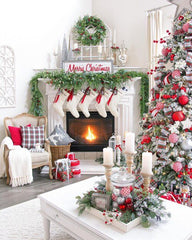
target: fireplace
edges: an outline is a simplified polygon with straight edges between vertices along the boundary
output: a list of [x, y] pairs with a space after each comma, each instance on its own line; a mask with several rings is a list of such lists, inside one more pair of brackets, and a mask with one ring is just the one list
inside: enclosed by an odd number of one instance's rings
[[74, 118], [72, 114], [69, 112], [67, 112], [66, 117], [66, 129], [69, 135], [74, 139], [75, 139], [75, 143], [74, 141], [71, 146], [71, 151], [82, 152], [92, 152], [101, 151], [104, 147], [108, 146], [108, 141], [110, 137], [114, 131], [114, 119], [113, 114], [112, 116], [110, 112], [107, 113], [107, 117], [105, 118], [101, 117], [98, 113], [99, 112], [90, 112], [90, 117], [88, 118], [85, 117], [82, 112], [78, 112], [80, 113], [80, 117], [78, 118]]

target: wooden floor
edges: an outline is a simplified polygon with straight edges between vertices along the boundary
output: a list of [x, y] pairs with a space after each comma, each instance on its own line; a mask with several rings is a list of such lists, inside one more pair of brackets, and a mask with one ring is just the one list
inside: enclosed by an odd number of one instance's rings
[[80, 178], [71, 178], [68, 183], [67, 181], [63, 182], [56, 180], [50, 180], [48, 176], [43, 176], [39, 174], [38, 169], [33, 169], [33, 174], [34, 180], [32, 184], [26, 185], [22, 187], [17, 187], [13, 188], [10, 186], [6, 184], [6, 179], [0, 179], [0, 209], [1, 209], [20, 203], [36, 198], [39, 194], [59, 188], [69, 184], [71, 184], [88, 178], [93, 176], [95, 175], [83, 175], [82, 174]]

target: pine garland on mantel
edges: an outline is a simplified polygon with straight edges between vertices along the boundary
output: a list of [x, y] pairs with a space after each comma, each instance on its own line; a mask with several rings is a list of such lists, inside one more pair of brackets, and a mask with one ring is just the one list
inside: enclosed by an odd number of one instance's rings
[[38, 73], [32, 78], [30, 82], [31, 92], [32, 97], [29, 112], [36, 116], [42, 116], [44, 112], [43, 110], [42, 101], [43, 97], [39, 89], [38, 84], [38, 79], [42, 78], [49, 79], [46, 84], [50, 84], [56, 89], [61, 89], [59, 90], [68, 89], [74, 89], [74, 92], [77, 92], [79, 90], [84, 89], [88, 86], [94, 89], [98, 89], [99, 90], [102, 86], [108, 89], [121, 88], [125, 82], [130, 81], [131, 78], [137, 77], [141, 77], [140, 98], [140, 112], [141, 116], [148, 111], [146, 104], [148, 101], [148, 94], [149, 82], [148, 75], [144, 73], [131, 71], [132, 72], [127, 72], [121, 69], [115, 73], [67, 73], [62, 70], [58, 71], [47, 72], [47, 71]]

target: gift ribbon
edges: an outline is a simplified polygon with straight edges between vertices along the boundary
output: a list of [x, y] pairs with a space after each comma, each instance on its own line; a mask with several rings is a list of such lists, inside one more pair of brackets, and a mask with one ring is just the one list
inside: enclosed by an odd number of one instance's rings
[[117, 145], [116, 144], [115, 149], [119, 148], [121, 152], [122, 150], [122, 149], [120, 145], [121, 144]]
[[69, 95], [67, 99], [67, 102], [71, 101], [73, 99], [74, 89], [72, 89], [69, 93]]
[[170, 84], [169, 77], [171, 75], [171, 71], [170, 73], [168, 73], [166, 77], [165, 77], [163, 81], [164, 85]]
[[86, 96], [87, 96], [88, 90], [89, 92], [89, 86], [85, 91], [85, 92], [81, 100], [81, 103], [82, 105], [84, 101]]

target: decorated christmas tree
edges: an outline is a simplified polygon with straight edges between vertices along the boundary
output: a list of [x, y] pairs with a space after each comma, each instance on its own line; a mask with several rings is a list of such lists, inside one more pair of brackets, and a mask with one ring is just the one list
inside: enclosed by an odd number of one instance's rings
[[184, 185], [187, 185], [192, 190], [192, 12], [185, 9], [180, 12], [180, 15], [174, 19], [172, 34], [168, 29], [167, 32], [168, 36], [159, 40], [154, 40], [154, 44], [163, 44], [162, 55], [159, 57], [157, 67], [149, 72], [149, 74], [154, 74], [155, 86], [152, 90], [152, 96], [150, 102], [148, 103], [149, 109], [148, 113], [145, 114], [141, 122], [142, 131], [137, 142], [137, 152], [135, 160], [137, 170], [141, 169], [141, 156], [142, 152], [149, 151], [154, 154], [153, 174], [154, 179], [163, 183], [169, 190], [174, 183], [179, 188]]

